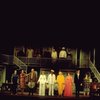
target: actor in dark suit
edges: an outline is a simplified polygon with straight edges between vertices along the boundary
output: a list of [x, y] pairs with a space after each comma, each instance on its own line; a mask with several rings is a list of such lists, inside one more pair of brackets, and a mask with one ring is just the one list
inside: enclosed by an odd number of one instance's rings
[[74, 77], [74, 81], [76, 90], [76, 96], [79, 96], [80, 87], [81, 83], [80, 74], [80, 70], [77, 70]]
[[16, 69], [12, 75], [11, 80], [12, 78], [11, 82], [12, 80], [12, 93], [15, 94], [17, 93], [18, 79], [17, 71]]

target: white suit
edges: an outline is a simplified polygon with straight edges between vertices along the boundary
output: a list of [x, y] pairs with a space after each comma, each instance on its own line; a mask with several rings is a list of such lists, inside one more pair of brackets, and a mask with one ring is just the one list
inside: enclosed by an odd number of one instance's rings
[[50, 95], [54, 96], [54, 90], [55, 78], [55, 74], [49, 74], [48, 77], [48, 79], [49, 91], [48, 95], [50, 96]]
[[46, 79], [46, 75], [40, 75], [38, 82], [39, 82], [39, 95], [41, 96], [45, 96], [45, 87]]

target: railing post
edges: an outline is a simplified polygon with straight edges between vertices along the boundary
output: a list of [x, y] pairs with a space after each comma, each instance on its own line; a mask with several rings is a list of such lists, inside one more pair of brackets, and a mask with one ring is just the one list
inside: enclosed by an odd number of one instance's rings
[[95, 49], [94, 47], [93, 54], [93, 63], [95, 66]]

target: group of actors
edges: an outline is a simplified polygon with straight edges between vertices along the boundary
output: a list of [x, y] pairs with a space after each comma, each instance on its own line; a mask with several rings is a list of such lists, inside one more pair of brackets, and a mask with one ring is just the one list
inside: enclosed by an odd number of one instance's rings
[[[79, 96], [80, 87], [82, 83], [81, 82], [80, 74], [80, 70], [77, 70], [75, 73], [74, 77], [72, 76], [70, 72], [65, 72], [68, 74], [65, 76], [64, 77], [63, 72], [59, 71], [57, 77], [56, 76], [54, 72], [54, 70], [50, 70], [50, 74], [49, 72], [48, 77], [45, 72], [46, 71], [41, 71], [40, 75], [39, 76], [38, 78], [37, 76], [37, 72], [32, 68], [30, 73], [28, 73], [28, 74], [23, 71], [25, 70], [21, 70], [21, 71], [20, 75], [17, 74], [17, 70], [15, 70], [12, 76], [12, 81], [13, 85], [12, 89], [12, 93], [15, 94], [17, 93], [18, 83], [19, 85], [19, 87], [21, 91], [21, 94], [23, 94], [27, 84], [29, 91], [29, 96], [32, 93], [33, 96], [34, 91], [35, 93], [39, 85], [39, 89], [38, 92], [39, 96], [44, 96], [46, 95], [46, 91], [48, 88], [48, 96], [53, 96], [55, 95], [54, 91], [55, 93], [55, 84], [57, 84], [58, 97], [59, 96], [72, 96], [73, 94], [73, 84], [75, 84], [75, 90], [76, 96]], [[84, 96], [85, 94], [89, 95], [89, 87], [91, 80], [91, 78], [86, 74], [84, 78]]]

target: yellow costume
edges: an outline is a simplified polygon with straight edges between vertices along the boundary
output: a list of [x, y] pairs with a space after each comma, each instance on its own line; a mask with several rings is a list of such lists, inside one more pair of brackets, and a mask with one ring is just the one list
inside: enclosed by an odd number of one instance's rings
[[65, 79], [64, 81], [64, 76], [61, 74], [57, 76], [58, 89], [58, 95], [60, 95], [61, 96], [63, 92], [64, 88], [64, 83]]

